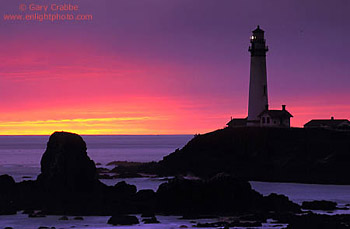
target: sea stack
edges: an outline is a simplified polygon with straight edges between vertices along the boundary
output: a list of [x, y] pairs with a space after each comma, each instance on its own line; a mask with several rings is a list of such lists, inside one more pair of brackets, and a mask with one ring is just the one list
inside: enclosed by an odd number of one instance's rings
[[59, 191], [72, 192], [88, 192], [93, 190], [99, 182], [97, 178], [95, 163], [88, 157], [86, 144], [82, 138], [82, 137], [76, 134], [65, 132], [56, 132], [51, 135], [47, 144], [47, 148], [41, 159], [41, 173], [38, 177], [38, 180], [43, 187], [48, 191], [59, 192]]

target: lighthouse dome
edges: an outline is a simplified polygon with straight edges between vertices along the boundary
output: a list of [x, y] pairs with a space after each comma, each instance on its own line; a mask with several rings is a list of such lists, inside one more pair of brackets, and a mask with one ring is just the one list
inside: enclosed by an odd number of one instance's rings
[[251, 32], [256, 33], [264, 33], [264, 30], [260, 29], [260, 28], [259, 24], [256, 29]]

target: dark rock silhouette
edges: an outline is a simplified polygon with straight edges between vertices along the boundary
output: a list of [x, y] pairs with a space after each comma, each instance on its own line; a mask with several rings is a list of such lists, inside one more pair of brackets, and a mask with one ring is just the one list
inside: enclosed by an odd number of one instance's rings
[[160, 223], [154, 215], [153, 217], [147, 218], [142, 219], [142, 221], [146, 224], [156, 224]]
[[127, 197], [134, 196], [136, 194], [137, 190], [136, 186], [134, 185], [127, 184], [125, 181], [120, 181], [122, 182], [118, 182], [115, 186], [114, 184], [113, 189], [114, 190], [116, 195], [117, 193], [120, 196]]
[[67, 216], [63, 216], [58, 219], [59, 220], [69, 220], [69, 218]]
[[[291, 222], [297, 229], [300, 222], [304, 222], [304, 218], [294, 215], [300, 212], [300, 206], [290, 201], [286, 196], [274, 194], [265, 197], [253, 190], [248, 182], [230, 175], [220, 173], [210, 178], [195, 180], [188, 180], [181, 178], [172, 179], [165, 183], [161, 184], [156, 193], [152, 190], [141, 190], [137, 191], [136, 187], [125, 182], [120, 182], [113, 186], [104, 185], [97, 178], [97, 174], [94, 162], [87, 156], [85, 143], [81, 137], [75, 134], [62, 132], [56, 132], [50, 137], [47, 148], [42, 158], [42, 172], [36, 181], [26, 181], [15, 183], [11, 176], [5, 175], [0, 176], [0, 214], [14, 214], [21, 209], [31, 217], [43, 217], [54, 214], [68, 216], [97, 215], [112, 215], [108, 223], [115, 225], [131, 225], [140, 223], [137, 218], [127, 214], [143, 214], [146, 223], [157, 223], [156, 214], [173, 214], [182, 215], [186, 218], [200, 218], [204, 216], [232, 215], [239, 216], [241, 221], [230, 222], [223, 226], [258, 226], [268, 218], [276, 219], [280, 221]], [[227, 165], [220, 159], [219, 155], [227, 159], [228, 149], [236, 152], [231, 145], [225, 145], [222, 149], [218, 146], [216, 133], [205, 140], [206, 144], [202, 145], [203, 139], [199, 135], [187, 145], [184, 149], [176, 151], [176, 155], [171, 155], [159, 164], [152, 163], [151, 168], [158, 170], [167, 163], [171, 164], [168, 171], [163, 168], [162, 172], [170, 172], [176, 166], [171, 163], [178, 162], [178, 171], [188, 171], [186, 166], [193, 165], [193, 171], [200, 171], [202, 160], [220, 164], [225, 168], [233, 162], [228, 161]], [[234, 146], [240, 148], [245, 141], [233, 138], [224, 134], [225, 140], [235, 142]], [[247, 160], [244, 155], [237, 156], [236, 153], [231, 153], [233, 161]], [[258, 153], [253, 153], [249, 151], [249, 158], [253, 160], [261, 159]], [[342, 218], [329, 218], [332, 223], [327, 225], [338, 225], [336, 221], [342, 219], [347, 220], [346, 215]], [[220, 169], [211, 167], [208, 173], [202, 171], [207, 177]], [[197, 153], [193, 154], [189, 149], [200, 149], [203, 153], [203, 158]], [[248, 144], [246, 148], [260, 149], [260, 143], [255, 146]], [[216, 152], [219, 156], [215, 159], [210, 150], [221, 149]], [[185, 152], [189, 153], [188, 157], [181, 155]], [[183, 163], [177, 160], [182, 159], [188, 160]], [[314, 223], [313, 216], [308, 216]], [[247, 224], [245, 220], [253, 221]], [[245, 140], [248, 136], [241, 136]], [[259, 164], [257, 169], [262, 169]], [[209, 151], [205, 152], [208, 146]]]
[[124, 215], [114, 215], [108, 220], [108, 224], [111, 224], [115, 226], [122, 225], [130, 225], [139, 224], [139, 222], [138, 218], [134, 216]]
[[[107, 191], [108, 187], [98, 180], [95, 164], [88, 156], [86, 150], [86, 144], [82, 138], [76, 134], [64, 132], [56, 132], [49, 137], [46, 150], [43, 155], [41, 161], [41, 172], [34, 184], [28, 185], [28, 194], [24, 194], [27, 199], [35, 199], [35, 202], [40, 203], [39, 209], [43, 209], [47, 214], [73, 215], [77, 215], [81, 214], [88, 215], [101, 213], [102, 206], [100, 206], [100, 202], [103, 202], [104, 195]], [[40, 197], [29, 196], [35, 192], [40, 193]]]
[[290, 201], [288, 197], [284, 195], [272, 193], [264, 198], [262, 206], [267, 211], [286, 212], [299, 212], [300, 210], [300, 206]]
[[13, 201], [10, 201], [15, 198], [17, 191], [16, 185], [14, 180], [11, 176], [5, 175], [1, 175], [0, 178], [0, 215], [7, 215], [16, 214], [17, 211]]
[[350, 177], [347, 170], [350, 163], [350, 132], [321, 129], [287, 128], [267, 128], [243, 127], [241, 128], [228, 128], [201, 135], [197, 135], [180, 150], [175, 151], [156, 164], [152, 163], [128, 168], [121, 168], [124, 172], [129, 169], [133, 172], [152, 173], [162, 176], [186, 174], [190, 173], [202, 177], [210, 177], [221, 172], [232, 174], [244, 180], [283, 182], [292, 182], [338, 184], [350, 184]]
[[282, 220], [282, 221], [290, 223], [289, 224], [287, 228], [288, 229], [327, 229], [333, 228], [340, 229], [346, 229], [350, 228], [350, 215], [325, 215], [309, 213], [310, 214], [302, 215], [292, 215], [284, 216]]
[[155, 216], [155, 212], [157, 211], [156, 207], [156, 203], [157, 199], [156, 198], [156, 194], [153, 190], [145, 189], [143, 190], [141, 190], [136, 193], [134, 200], [143, 217], [151, 217]]
[[265, 197], [253, 190], [248, 182], [244, 181], [240, 181], [230, 176], [223, 174], [219, 174], [216, 176], [207, 180], [195, 180], [175, 179], [160, 185], [157, 191], [157, 199], [158, 209], [169, 214], [190, 214], [188, 215], [213, 213], [218, 214], [232, 214], [248, 212], [265, 211], [300, 212], [300, 206], [291, 202], [287, 197], [280, 195], [272, 195]]
[[141, 216], [143, 218], [148, 218], [155, 217], [155, 214], [151, 212], [145, 212], [147, 213], [142, 213]]
[[252, 222], [241, 222], [236, 220], [236, 221], [229, 222], [223, 221], [211, 223], [197, 223], [196, 227], [203, 228], [201, 227], [209, 228], [207, 227], [218, 228], [224, 228], [224, 229], [232, 227], [245, 227], [243, 228], [261, 227], [262, 225], [262, 223], [258, 221]]
[[29, 219], [30, 218], [41, 218], [46, 217], [45, 213], [44, 215], [43, 212], [39, 211], [37, 212], [35, 212], [28, 214]]
[[324, 210], [326, 211], [339, 209], [337, 207], [337, 203], [332, 201], [328, 201], [322, 200], [320, 201], [305, 201], [302, 203], [302, 207], [303, 209], [316, 210]]
[[83, 192], [90, 191], [96, 188], [100, 183], [97, 178], [97, 174], [95, 164], [88, 156], [86, 150], [86, 144], [79, 135], [65, 132], [56, 132], [51, 135], [48, 143], [47, 144], [47, 148], [42, 157], [41, 162], [41, 173], [38, 177], [37, 181], [48, 191], [58, 192], [63, 190], [68, 192], [85, 191]]

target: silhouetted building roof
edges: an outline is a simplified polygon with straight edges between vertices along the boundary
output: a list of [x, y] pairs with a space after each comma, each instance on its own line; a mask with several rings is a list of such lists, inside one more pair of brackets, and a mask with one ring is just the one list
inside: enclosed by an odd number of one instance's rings
[[231, 117], [231, 119], [226, 125], [230, 127], [245, 126], [246, 126], [247, 122], [247, 118], [240, 118], [232, 119]]
[[287, 117], [288, 118], [293, 117], [288, 111], [284, 110], [265, 110], [259, 114], [258, 117], [261, 117], [262, 115], [267, 114], [272, 118], [283, 118]]
[[348, 127], [350, 126], [350, 121], [346, 119], [334, 119], [333, 117], [330, 119], [316, 119], [312, 120], [305, 124], [304, 125], [305, 128], [328, 128], [337, 129], [343, 127], [341, 126]]

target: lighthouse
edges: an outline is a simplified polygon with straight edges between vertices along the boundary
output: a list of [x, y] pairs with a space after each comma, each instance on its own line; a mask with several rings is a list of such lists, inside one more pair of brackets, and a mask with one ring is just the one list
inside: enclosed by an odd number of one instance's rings
[[260, 121], [259, 114], [261, 114], [264, 110], [268, 108], [268, 95], [267, 82], [266, 59], [266, 52], [269, 50], [265, 43], [264, 35], [264, 31], [258, 26], [252, 33], [252, 35], [250, 38], [250, 43], [249, 52], [251, 53], [250, 70], [249, 96], [248, 111], [247, 126], [260, 126]]
[[286, 105], [283, 105], [281, 110], [272, 109], [274, 110], [269, 109], [268, 102], [267, 72], [266, 69], [266, 53], [268, 50], [264, 36], [264, 31], [258, 26], [252, 33], [250, 40], [250, 44], [249, 51], [251, 55], [250, 68], [249, 96], [248, 107], [248, 117], [244, 118], [232, 118], [226, 125], [229, 127], [244, 127], [248, 126], [259, 127], [273, 127], [290, 128], [290, 118], [293, 117], [286, 109]]

